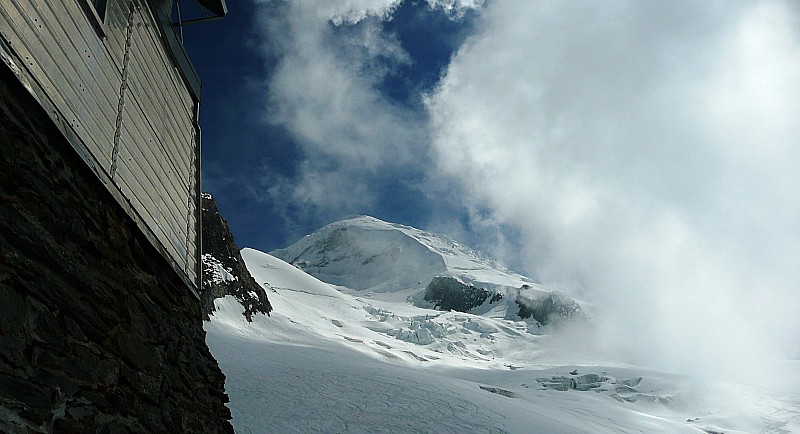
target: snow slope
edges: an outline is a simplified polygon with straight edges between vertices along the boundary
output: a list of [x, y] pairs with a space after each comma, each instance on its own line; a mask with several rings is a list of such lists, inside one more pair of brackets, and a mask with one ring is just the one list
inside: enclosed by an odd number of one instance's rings
[[[528, 325], [520, 321], [461, 313], [433, 311], [405, 303], [354, 296], [361, 292], [326, 284], [278, 258], [246, 248], [241, 254], [256, 281], [274, 291], [269, 294], [274, 311], [271, 317], [256, 315], [250, 324], [241, 316], [242, 308], [232, 296], [216, 300], [217, 311], [206, 326], [208, 344], [227, 377], [226, 387], [237, 433], [288, 432], [543, 432], [547, 433], [604, 432], [788, 432], [800, 430], [800, 396], [779, 394], [738, 385], [664, 374], [609, 361], [578, 358], [558, 345], [559, 334], [539, 335], [528, 333]], [[356, 278], [341, 272], [339, 284]]]

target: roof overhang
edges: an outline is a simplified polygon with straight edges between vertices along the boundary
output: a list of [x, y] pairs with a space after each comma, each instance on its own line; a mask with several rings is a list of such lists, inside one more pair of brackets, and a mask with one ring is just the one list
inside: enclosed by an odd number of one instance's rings
[[197, 3], [204, 9], [210, 13], [215, 17], [222, 17], [226, 16], [228, 11], [227, 6], [225, 0], [197, 0]]

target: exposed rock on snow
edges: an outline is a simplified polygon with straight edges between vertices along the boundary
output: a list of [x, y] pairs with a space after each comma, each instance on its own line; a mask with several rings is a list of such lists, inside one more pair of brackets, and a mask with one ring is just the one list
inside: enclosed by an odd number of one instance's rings
[[207, 193], [202, 193], [202, 243], [203, 253], [202, 258], [203, 266], [202, 289], [203, 308], [207, 318], [214, 310], [213, 300], [228, 295], [233, 295], [245, 308], [243, 315], [250, 321], [254, 313], [261, 313], [269, 315], [272, 309], [264, 288], [256, 283], [247, 268], [228, 226], [227, 222], [221, 215], [212, 196]]
[[519, 307], [518, 316], [523, 319], [532, 318], [541, 324], [545, 325], [562, 320], [582, 316], [582, 311], [579, 305], [574, 301], [556, 293], [550, 293], [545, 296], [534, 299], [528, 298], [522, 295], [517, 295], [515, 302]]
[[488, 299], [490, 304], [498, 301], [502, 299], [503, 295], [499, 293], [491, 294], [488, 290], [471, 285], [465, 284], [453, 277], [443, 276], [438, 276], [433, 278], [425, 289], [424, 300], [434, 303], [437, 309], [446, 310], [453, 310], [461, 312], [469, 312], [474, 308], [483, 305]]

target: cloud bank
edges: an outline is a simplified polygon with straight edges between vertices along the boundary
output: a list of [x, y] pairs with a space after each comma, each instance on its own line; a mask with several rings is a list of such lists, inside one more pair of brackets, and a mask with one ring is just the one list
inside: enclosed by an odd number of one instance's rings
[[797, 312], [800, 302], [800, 60], [799, 14], [788, 2], [634, 2], [498, 1], [487, 4], [477, 33], [461, 47], [428, 103], [436, 167], [464, 191], [464, 206], [488, 210], [475, 219], [480, 225], [507, 225], [518, 229], [528, 272], [571, 289], [600, 306], [601, 345], [629, 356], [633, 361], [676, 370], [748, 375], [765, 370], [764, 360], [797, 346], [800, 329]]
[[[316, 223], [375, 205], [393, 181], [410, 179], [447, 209], [433, 212], [435, 228], [482, 235], [501, 254], [522, 258], [523, 270], [546, 283], [565, 287], [598, 307], [599, 345], [635, 362], [676, 371], [754, 377], [772, 357], [800, 357], [784, 350], [797, 347], [800, 323], [800, 159], [800, 13], [790, 1], [729, 2], [616, 2], [428, 0], [428, 7], [443, 11], [456, 21], [468, 10], [480, 10], [474, 33], [461, 47], [421, 109], [387, 98], [382, 84], [414, 61], [396, 36], [382, 26], [402, 4], [399, 0], [300, 0], [288, 2], [264, 2], [261, 24], [266, 34], [265, 55], [276, 63], [269, 77], [266, 120], [285, 129], [304, 154], [293, 174], [280, 176], [266, 169], [261, 189], [275, 203], [287, 203]], [[467, 222], [446, 218], [454, 201], [463, 209]]]

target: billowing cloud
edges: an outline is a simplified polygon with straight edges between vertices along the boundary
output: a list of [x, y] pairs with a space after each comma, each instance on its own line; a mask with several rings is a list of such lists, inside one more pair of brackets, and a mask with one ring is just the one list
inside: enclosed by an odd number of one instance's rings
[[735, 374], [764, 372], [764, 360], [797, 343], [800, 327], [796, 312], [800, 304], [800, 122], [800, 39], [797, 11], [787, 2], [637, 2], [499, 1], [486, 4], [477, 32], [461, 47], [428, 103], [437, 170], [462, 189], [465, 207], [483, 210], [476, 219], [482, 224], [508, 225], [518, 230], [528, 270], [545, 280], [568, 286], [598, 307], [604, 345], [637, 361], [672, 369]]
[[424, 116], [384, 97], [379, 89], [384, 80], [411, 60], [394, 35], [382, 31], [381, 23], [398, 5], [400, 1], [371, 1], [343, 0], [339, 1], [300, 1], [281, 3], [262, 10], [262, 27], [266, 34], [265, 53], [277, 62], [269, 80], [267, 121], [285, 129], [304, 154], [296, 172], [290, 178], [267, 173], [264, 183], [274, 204], [294, 203], [315, 211], [322, 220], [371, 205], [375, 197], [370, 187], [385, 178], [401, 176], [410, 169], [424, 143]]
[[[396, 101], [386, 95], [386, 83], [399, 78], [402, 69], [413, 66], [414, 62], [395, 34], [386, 31], [385, 23], [401, 5], [401, 0], [300, 0], [281, 2], [262, 0], [259, 26], [264, 54], [270, 63], [265, 121], [284, 129], [301, 151], [302, 157], [293, 173], [281, 175], [267, 170], [262, 180], [262, 188], [254, 190], [257, 197], [273, 204], [291, 206], [306, 223], [323, 223], [332, 218], [373, 208], [388, 184], [420, 177], [429, 165], [427, 115], [420, 107], [411, 107], [403, 101]], [[482, 0], [428, 0], [427, 7], [443, 11], [453, 20], [461, 19], [466, 11], [481, 8]], [[289, 212], [283, 212], [287, 220], [292, 220]]]
[[441, 8], [450, 16], [457, 19], [463, 17], [464, 13], [469, 10], [476, 10], [482, 8], [485, 2], [484, 0], [426, 0], [430, 8]]
[[266, 37], [264, 52], [271, 60], [266, 120], [284, 129], [303, 154], [293, 173], [280, 175], [267, 171], [259, 194], [316, 217], [315, 223], [348, 212], [362, 212], [380, 200], [388, 184], [411, 174], [420, 189], [448, 207], [459, 201], [469, 219], [468, 224], [433, 211], [435, 227], [486, 234], [501, 254], [522, 257], [526, 271], [547, 282], [566, 287], [596, 306], [601, 345], [639, 362], [684, 372], [690, 370], [738, 375], [765, 371], [763, 362], [795, 343], [800, 333], [800, 266], [800, 80], [800, 41], [797, 8], [788, 1], [730, 2], [616, 2], [429, 0], [428, 5], [456, 20], [469, 10], [480, 10], [472, 35], [460, 48], [422, 110], [388, 98], [382, 86], [414, 61], [384, 24], [402, 4], [393, 0], [300, 0], [268, 4], [260, 18]]
[[293, 2], [297, 12], [307, 16], [313, 17], [317, 20], [321, 19], [325, 21], [329, 21], [338, 26], [344, 24], [355, 24], [369, 17], [386, 18], [400, 4], [401, 0], [298, 0]]

